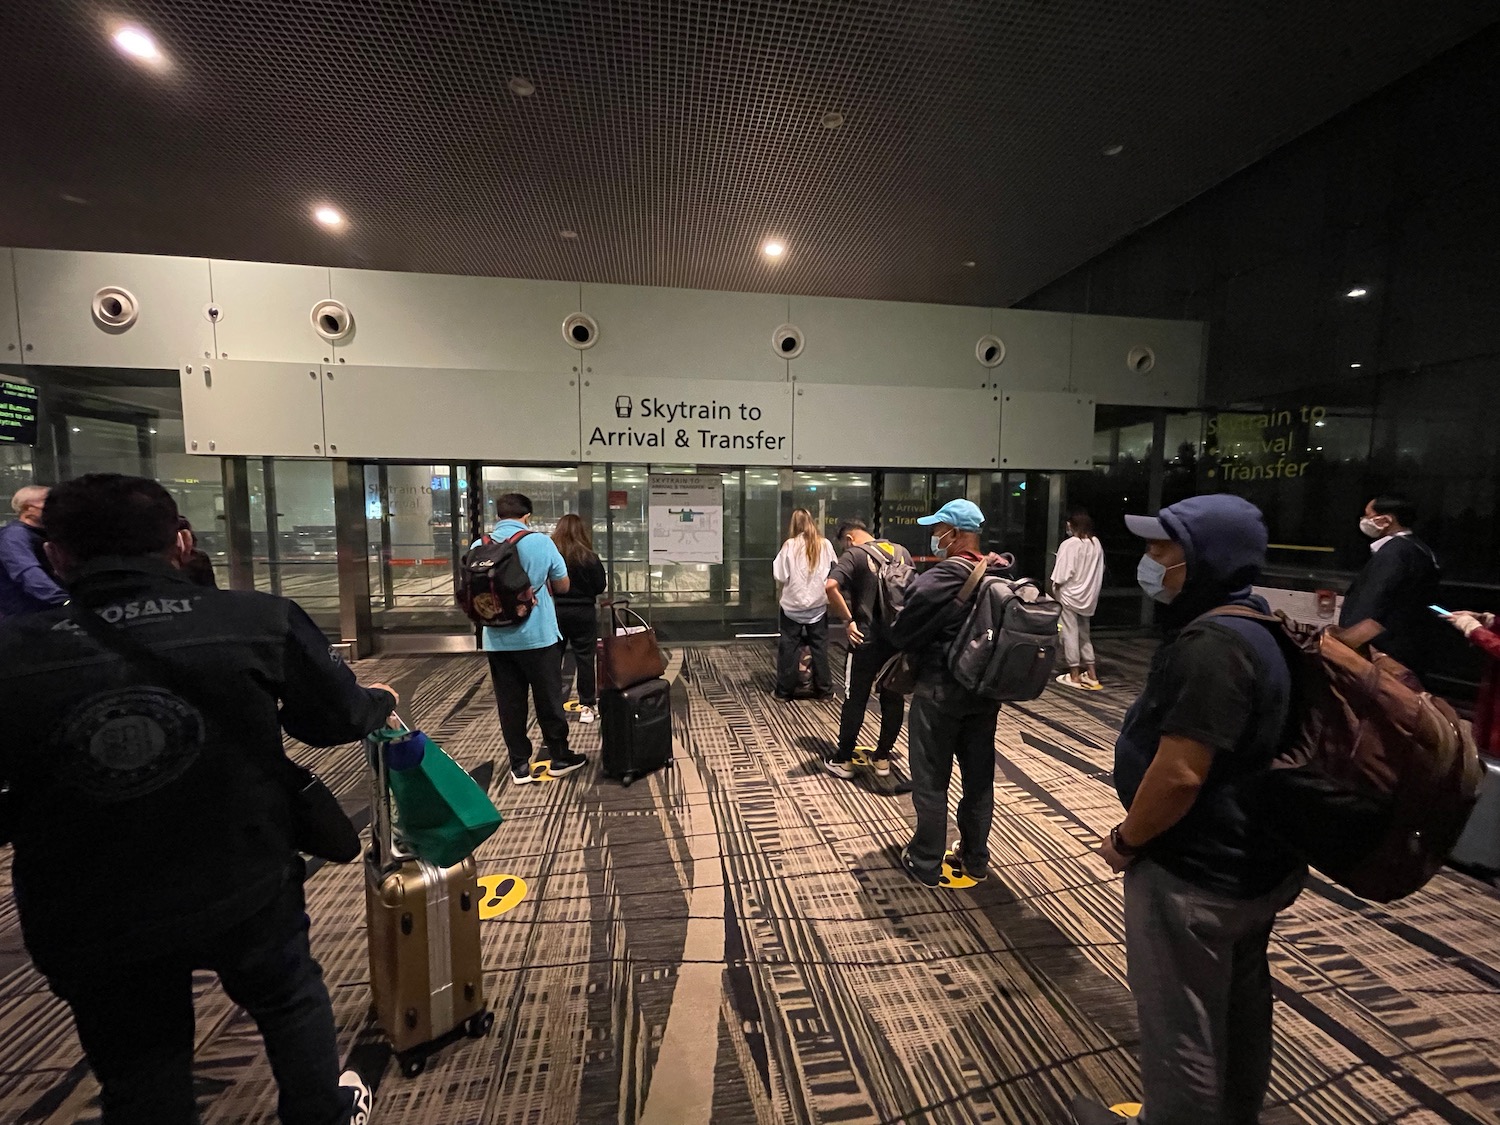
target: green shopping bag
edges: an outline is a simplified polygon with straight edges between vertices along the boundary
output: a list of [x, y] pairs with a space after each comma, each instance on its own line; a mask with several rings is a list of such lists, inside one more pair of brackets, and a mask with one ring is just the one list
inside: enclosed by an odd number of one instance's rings
[[421, 859], [443, 868], [461, 862], [494, 833], [503, 819], [483, 789], [433, 741], [420, 731], [384, 730], [371, 737], [386, 756], [389, 786], [397, 812], [399, 835]]

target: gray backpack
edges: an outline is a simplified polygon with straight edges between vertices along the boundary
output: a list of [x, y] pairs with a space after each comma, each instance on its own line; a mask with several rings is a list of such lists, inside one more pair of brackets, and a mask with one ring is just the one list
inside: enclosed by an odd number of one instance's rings
[[1011, 580], [987, 575], [985, 563], [975, 564], [959, 595], [959, 603], [973, 602], [948, 654], [949, 670], [958, 684], [979, 697], [998, 702], [1027, 701], [1038, 698], [1051, 680], [1057, 655], [1060, 606], [1030, 579]]
[[905, 552], [897, 548], [886, 551], [887, 541], [876, 540], [861, 545], [859, 549], [866, 557], [865, 561], [874, 574], [877, 592], [874, 621], [877, 628], [889, 630], [903, 607], [906, 589], [915, 576], [915, 570]]

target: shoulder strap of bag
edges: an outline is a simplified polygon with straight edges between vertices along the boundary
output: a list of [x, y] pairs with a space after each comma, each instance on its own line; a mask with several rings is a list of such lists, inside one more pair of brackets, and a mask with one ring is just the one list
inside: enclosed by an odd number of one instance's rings
[[967, 565], [971, 565], [970, 572], [959, 592], [957, 599], [960, 604], [968, 602], [987, 573], [988, 565], [984, 560], [974, 564], [970, 564], [965, 560], [957, 560]]
[[538, 533], [528, 529], [523, 529], [508, 537], [505, 542], [511, 544], [516, 544], [522, 538], [528, 535]]
[[[66, 605], [69, 618], [97, 642], [131, 664], [144, 671], [154, 680], [194, 706], [200, 708], [207, 697], [198, 686], [183, 677], [178, 668], [144, 645], [127, 631], [114, 626], [75, 598]], [[288, 784], [300, 788], [304, 783], [301, 769], [281, 752], [273, 755], [260, 755], [262, 765], [281, 777]]]
[[888, 565], [894, 561], [894, 556], [890, 555], [883, 551], [873, 542], [859, 544], [858, 549], [873, 558], [882, 566]]

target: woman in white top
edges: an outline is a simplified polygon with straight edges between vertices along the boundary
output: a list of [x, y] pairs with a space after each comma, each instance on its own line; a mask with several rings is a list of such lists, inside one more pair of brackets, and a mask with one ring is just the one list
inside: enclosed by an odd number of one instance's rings
[[773, 575], [780, 585], [780, 631], [775, 692], [778, 699], [791, 700], [797, 684], [799, 647], [805, 643], [811, 652], [813, 687], [817, 699], [832, 695], [827, 648], [827, 609], [826, 580], [836, 560], [831, 544], [820, 533], [809, 511], [798, 508], [792, 514], [788, 538], [773, 562]]
[[1058, 683], [1083, 690], [1101, 690], [1095, 664], [1095, 654], [1090, 635], [1091, 619], [1096, 609], [1104, 572], [1102, 544], [1094, 537], [1092, 520], [1086, 511], [1080, 509], [1072, 512], [1067, 525], [1068, 537], [1059, 547], [1051, 579], [1054, 595], [1061, 607], [1060, 628], [1064, 657], [1070, 671], [1058, 677]]

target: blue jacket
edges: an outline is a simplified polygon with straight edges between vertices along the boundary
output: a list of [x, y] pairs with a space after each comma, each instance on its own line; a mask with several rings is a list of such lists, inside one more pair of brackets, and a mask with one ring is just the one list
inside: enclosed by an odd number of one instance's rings
[[43, 532], [18, 520], [0, 527], [0, 618], [7, 618], [35, 612], [67, 602], [68, 595], [55, 580], [46, 565], [42, 547], [44, 539]]

